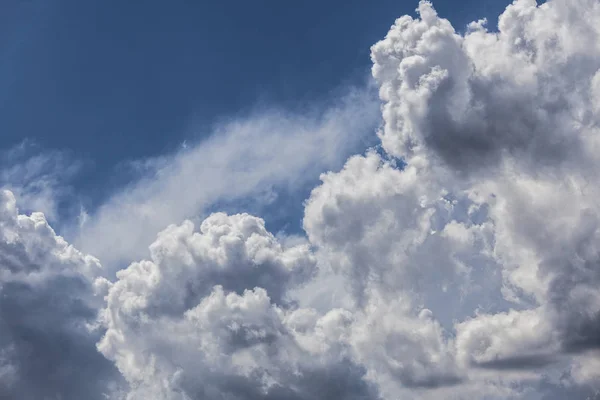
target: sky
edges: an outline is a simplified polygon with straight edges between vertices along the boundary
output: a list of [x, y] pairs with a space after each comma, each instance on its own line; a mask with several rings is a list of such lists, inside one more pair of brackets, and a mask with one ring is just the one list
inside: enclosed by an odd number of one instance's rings
[[451, 0], [301, 1], [144, 2], [4, 0], [0, 8], [0, 399], [237, 400], [278, 399], [593, 399], [600, 398], [600, 211], [595, 173], [600, 166], [600, 6], [596, 0]]

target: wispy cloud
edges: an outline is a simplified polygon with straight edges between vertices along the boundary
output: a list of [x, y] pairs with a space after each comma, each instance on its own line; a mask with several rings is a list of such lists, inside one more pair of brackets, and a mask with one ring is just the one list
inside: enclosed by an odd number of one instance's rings
[[39, 211], [44, 213], [50, 221], [58, 222], [60, 203], [73, 195], [71, 181], [80, 171], [83, 165], [81, 161], [76, 159], [63, 151], [51, 151], [45, 150], [30, 141], [24, 141], [19, 145], [0, 153], [0, 186], [13, 192], [16, 197], [23, 212]]
[[341, 166], [348, 155], [355, 151], [362, 151], [373, 139], [380, 120], [378, 100], [371, 86], [350, 90], [343, 98], [321, 109], [315, 107], [301, 114], [277, 110], [262, 111], [243, 118], [234, 118], [217, 125], [209, 138], [193, 145], [188, 142], [187, 147], [171, 155], [138, 162], [137, 167], [142, 178], [119, 191], [86, 217], [86, 222], [75, 234], [75, 243], [84, 250], [102, 258], [104, 264], [116, 268], [120, 263], [146, 255], [148, 246], [160, 231], [170, 224], [202, 215], [205, 208], [218, 201], [232, 201], [264, 192], [274, 186], [294, 189], [318, 178], [320, 173]]

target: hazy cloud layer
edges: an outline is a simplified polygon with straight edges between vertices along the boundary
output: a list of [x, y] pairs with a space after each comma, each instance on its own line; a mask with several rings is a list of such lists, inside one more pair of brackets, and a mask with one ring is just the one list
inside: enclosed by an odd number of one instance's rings
[[[336, 164], [339, 152], [363, 136], [355, 133], [372, 126], [369, 112], [358, 113], [366, 103], [350, 101], [314, 120], [279, 115], [227, 127], [224, 132], [190, 150], [150, 165], [154, 174], [110, 199], [83, 227], [75, 241], [102, 260], [80, 253], [52, 231], [42, 214], [18, 215], [13, 194], [3, 191], [0, 230], [0, 398], [77, 398], [104, 395], [116, 399], [303, 399], [594, 399], [600, 395], [600, 190], [595, 178], [600, 166], [598, 113], [600, 108], [600, 3], [594, 0], [550, 0], [539, 7], [534, 0], [517, 0], [499, 17], [499, 32], [487, 31], [484, 21], [475, 22], [461, 35], [425, 1], [419, 2], [419, 18], [399, 17], [384, 39], [372, 47], [373, 73], [381, 92], [383, 124], [379, 132], [383, 150], [350, 157], [339, 171], [325, 172], [305, 203], [303, 226], [307, 237], [274, 237], [260, 218], [245, 214], [214, 213], [197, 224], [188, 219], [219, 199], [249, 196], [265, 185], [288, 184]], [[100, 261], [114, 268], [126, 259], [125, 267], [114, 275], [101, 269]]]

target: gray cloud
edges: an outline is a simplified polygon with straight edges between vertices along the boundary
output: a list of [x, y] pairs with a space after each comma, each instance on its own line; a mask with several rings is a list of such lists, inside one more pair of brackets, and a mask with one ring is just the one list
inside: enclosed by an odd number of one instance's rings
[[[591, 1], [555, 1], [538, 8], [534, 1], [517, 1], [499, 19], [499, 33], [488, 33], [480, 23], [474, 23], [464, 36], [458, 35], [448, 21], [437, 17], [434, 10], [423, 1], [420, 6], [421, 20], [414, 20], [406, 15], [398, 20], [385, 39], [373, 46], [374, 76], [380, 82], [386, 123], [381, 135], [386, 150], [397, 156], [411, 157], [417, 153], [426, 152], [460, 173], [472, 173], [498, 165], [504, 157], [509, 156], [530, 168], [554, 167], [577, 160], [581, 164], [586, 157], [585, 133], [595, 122], [588, 89], [600, 62], [600, 58], [581, 43], [593, 43], [597, 35], [593, 20], [584, 16], [580, 10], [596, 8]], [[585, 39], [576, 44], [572, 40], [573, 36], [554, 29], [558, 25], [573, 34], [584, 34]], [[559, 14], [570, 17], [558, 19]]]
[[30, 216], [18, 215], [14, 197], [11, 192], [2, 192], [0, 202], [0, 225], [2, 227], [0, 241], [0, 368], [0, 398], [29, 400], [44, 398], [77, 399], [84, 398], [101, 399], [110, 389], [110, 384], [120, 380], [113, 366], [95, 350], [95, 342], [101, 337], [100, 333], [91, 331], [87, 325], [94, 323], [97, 311], [89, 274], [99, 267], [96, 260], [75, 250], [54, 233], [40, 213]]
[[[302, 284], [311, 278], [316, 267], [314, 257], [305, 243], [285, 248], [265, 229], [263, 220], [247, 215], [214, 214], [204, 221], [197, 233], [190, 222], [167, 228], [150, 247], [152, 260], [134, 263], [118, 273], [118, 281], [108, 285], [107, 306], [103, 319], [107, 332], [98, 347], [106, 357], [114, 361], [131, 385], [129, 397], [165, 399], [206, 397], [217, 399], [316, 399], [325, 396], [334, 399], [377, 399], [377, 390], [363, 379], [365, 372], [340, 350], [340, 329], [344, 329], [345, 317], [331, 314], [319, 318], [310, 310], [298, 309], [286, 301], [288, 288]], [[298, 321], [299, 313], [308, 313], [309, 323]], [[320, 325], [329, 323], [330, 332]], [[302, 332], [295, 332], [300, 323], [303, 327]]]

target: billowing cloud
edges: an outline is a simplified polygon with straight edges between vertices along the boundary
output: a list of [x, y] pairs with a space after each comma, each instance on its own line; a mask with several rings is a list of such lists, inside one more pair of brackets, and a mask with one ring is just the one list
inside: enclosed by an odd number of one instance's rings
[[[439, 18], [429, 2], [421, 1], [419, 8], [420, 19], [399, 18], [384, 40], [373, 46], [374, 75], [380, 84], [385, 125], [380, 134], [385, 149], [392, 155], [405, 158], [408, 165], [419, 168], [420, 185], [432, 188], [441, 185], [453, 197], [467, 196], [473, 206], [485, 209], [489, 248], [484, 250], [503, 278], [502, 295], [512, 306], [500, 313], [480, 312], [456, 325], [456, 345], [459, 358], [471, 366], [497, 370], [533, 370], [579, 354], [595, 354], [599, 341], [600, 304], [598, 297], [599, 265], [597, 188], [593, 183], [594, 172], [600, 165], [598, 154], [597, 88], [600, 54], [598, 47], [600, 8], [595, 1], [549, 1], [539, 7], [534, 0], [518, 0], [508, 7], [499, 20], [499, 32], [487, 32], [483, 22], [473, 23], [464, 35], [457, 33], [448, 21]], [[466, 264], [480, 270], [481, 263]]]
[[317, 399], [325, 397], [333, 399], [376, 399], [376, 392], [363, 378], [364, 368], [352, 362], [344, 339], [353, 315], [341, 310], [331, 310], [325, 315], [319, 315], [313, 310], [294, 307], [286, 298], [286, 287], [301, 284], [311, 278], [316, 267], [315, 260], [308, 247], [302, 244], [289, 248], [283, 247], [265, 228], [262, 220], [246, 215], [214, 214], [204, 221], [196, 233], [191, 222], [167, 228], [151, 246], [151, 260], [134, 263], [118, 273], [116, 283], [108, 284], [107, 305], [103, 318], [107, 331], [99, 346], [100, 351], [115, 363], [131, 385], [130, 398], [180, 399], [197, 398], [226, 399]]
[[447, 20], [439, 18], [429, 2], [421, 2], [419, 8], [420, 19], [414, 21], [409, 15], [399, 19], [384, 39], [372, 48], [373, 74], [380, 84], [380, 95], [384, 101], [383, 114], [387, 124], [380, 134], [385, 150], [396, 156], [410, 158], [427, 153], [432, 162], [440, 161], [456, 171], [473, 173], [497, 166], [507, 157], [518, 161], [519, 168], [538, 169], [549, 166], [572, 166], [575, 159], [580, 167], [590, 167], [585, 161], [595, 153], [588, 145], [595, 145], [592, 133], [596, 123], [593, 88], [598, 67], [597, 30], [598, 4], [593, 1], [551, 1], [538, 7], [535, 0], [520, 0], [509, 6], [499, 20], [498, 32], [488, 32], [482, 21], [470, 25], [466, 34], [459, 35]]
[[79, 252], [67, 243], [51, 229], [42, 213], [34, 213], [29, 216], [18, 214], [14, 195], [8, 191], [1, 191], [0, 199], [0, 398], [33, 400], [43, 398], [78, 399], [82, 398], [101, 399], [120, 381], [113, 366], [94, 349], [94, 344], [100, 337], [100, 333], [93, 329], [100, 299], [95, 297], [91, 282], [100, 267], [97, 259]]

